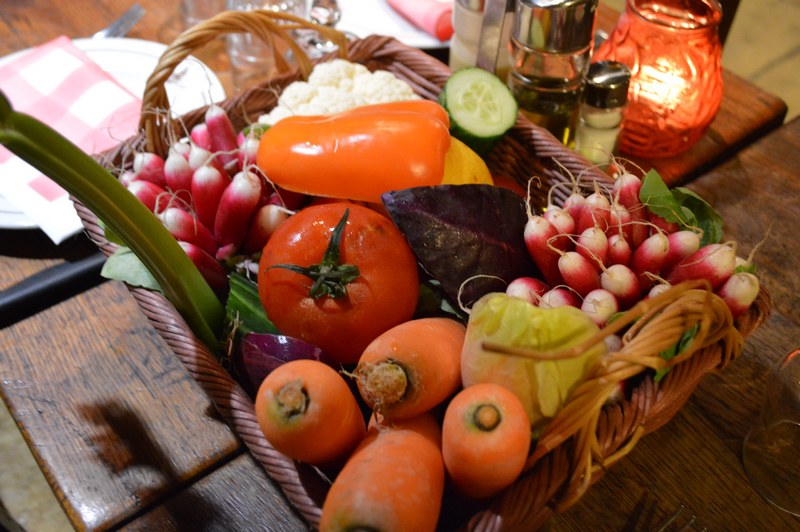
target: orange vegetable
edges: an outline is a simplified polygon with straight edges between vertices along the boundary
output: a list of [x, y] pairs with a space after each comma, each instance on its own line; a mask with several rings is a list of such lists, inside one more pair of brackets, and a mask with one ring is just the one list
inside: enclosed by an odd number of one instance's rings
[[358, 404], [343, 377], [332, 368], [316, 360], [297, 359], [286, 363], [273, 370], [263, 381], [256, 396], [255, 409], [259, 426], [275, 449], [291, 458], [317, 465], [328, 465], [344, 457], [357, 446], [366, 433], [366, 425]]
[[366, 347], [359, 360], [355, 373], [360, 394], [369, 407], [390, 420], [410, 419], [430, 410], [456, 392], [461, 384], [460, 369], [460, 360], [466, 329], [461, 323], [447, 318], [422, 318], [402, 323], [381, 334]]
[[262, 135], [257, 156], [257, 164], [271, 182], [286, 189], [308, 194], [374, 202], [380, 202], [380, 195], [387, 191], [417, 186], [439, 185], [444, 174], [445, 157], [450, 145], [449, 124], [441, 106], [432, 101], [420, 100], [365, 106], [337, 114], [321, 116], [292, 116], [280, 120]]
[[352, 455], [332, 484], [323, 505], [320, 526], [320, 532], [354, 530], [408, 531], [423, 532], [435, 530], [441, 508], [444, 485], [444, 466], [442, 461], [440, 428], [432, 416], [426, 415], [389, 426], [376, 424], [371, 424], [366, 437]]
[[443, 422], [443, 456], [448, 473], [460, 490], [470, 498], [483, 498], [492, 496], [513, 483], [522, 472], [528, 455], [531, 439], [530, 421], [522, 404], [515, 394], [502, 386], [490, 382], [470, 386], [459, 392], [448, 405]]

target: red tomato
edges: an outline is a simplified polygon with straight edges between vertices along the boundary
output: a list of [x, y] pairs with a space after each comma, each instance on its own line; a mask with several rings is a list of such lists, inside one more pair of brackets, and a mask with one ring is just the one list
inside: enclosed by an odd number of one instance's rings
[[[370, 342], [388, 329], [412, 318], [418, 298], [419, 282], [415, 256], [400, 232], [390, 220], [365, 207], [350, 203], [330, 203], [307, 207], [283, 222], [264, 247], [258, 275], [259, 295], [269, 318], [283, 333], [315, 344], [342, 363], [355, 363]], [[326, 294], [316, 299], [309, 294], [314, 281], [301, 273], [273, 266], [280, 264], [290, 264], [307, 267], [321, 263], [334, 230], [348, 208], [349, 214], [340, 242], [340, 263], [358, 266], [358, 276], [346, 285], [346, 295], [337, 298]]]

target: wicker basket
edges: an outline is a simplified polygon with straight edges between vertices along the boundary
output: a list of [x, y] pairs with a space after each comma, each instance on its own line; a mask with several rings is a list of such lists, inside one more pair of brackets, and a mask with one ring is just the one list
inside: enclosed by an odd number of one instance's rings
[[[763, 289], [750, 312], [733, 322], [724, 302], [697, 284], [683, 284], [631, 310], [613, 325], [618, 329], [630, 325], [624, 337], [624, 345], [578, 389], [559, 415], [549, 423], [518, 482], [493, 500], [472, 508], [444, 499], [442, 528], [477, 530], [531, 530], [540, 527], [554, 513], [568, 508], [616, 461], [628, 453], [641, 436], [662, 426], [678, 412], [705, 374], [723, 367], [742, 352], [742, 341], [766, 319], [770, 309], [769, 296]], [[172, 305], [161, 294], [138, 288], [129, 288], [143, 312], [273, 480], [277, 482], [294, 508], [312, 527], [318, 523], [327, 486], [326, 480], [316, 469], [283, 456], [267, 443], [257, 424], [252, 401], [194, 334]], [[211, 40], [225, 33], [250, 32], [267, 40], [282, 39], [291, 47], [286, 31], [310, 25], [294, 17], [267, 12], [225, 12], [185, 32], [165, 51], [145, 90], [141, 133], [105, 155], [104, 162], [118, 168], [130, 161], [132, 151], [145, 147], [164, 156], [168, 139], [174, 138], [175, 123], [164, 111], [167, 104], [164, 82], [184, 57]], [[544, 130], [521, 118], [486, 160], [493, 172], [523, 180], [538, 175], [544, 192], [555, 184], [572, 182], [567, 172], [608, 185], [609, 178]], [[373, 70], [386, 69], [409, 83], [422, 97], [435, 99], [451, 71], [431, 56], [386, 37], [372, 36], [346, 44], [337, 32], [321, 29], [340, 44], [340, 54]], [[231, 98], [222, 104], [239, 128], [277, 104], [277, 92], [291, 82], [306, 77], [312, 65], [302, 56], [299, 70], [286, 70], [265, 84]], [[78, 202], [75, 206], [90, 236], [107, 256], [117, 247], [107, 241], [95, 215]], [[678, 341], [685, 332], [696, 325], [700, 328], [691, 348], [668, 363], [657, 354]], [[611, 389], [622, 379], [636, 376], [637, 384], [628, 397], [612, 404], [604, 404]], [[190, 128], [204, 119], [204, 108], [180, 117], [184, 127]], [[663, 380], [656, 384], [645, 369], [674, 366]], [[556, 204], [565, 199], [571, 188], [564, 187], [553, 196]], [[548, 198], [542, 192], [532, 199], [541, 208]]]

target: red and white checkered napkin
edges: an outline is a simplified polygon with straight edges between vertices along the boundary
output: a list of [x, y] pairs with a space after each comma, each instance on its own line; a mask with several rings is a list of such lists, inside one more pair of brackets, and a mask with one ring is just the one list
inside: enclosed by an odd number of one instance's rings
[[[26, 52], [0, 67], [0, 87], [15, 110], [32, 115], [53, 128], [90, 154], [99, 153], [118, 144], [135, 133], [139, 117], [141, 101], [95, 64], [66, 37], [61, 37]], [[82, 227], [66, 191], [0, 145], [0, 194], [22, 211], [32, 220], [57, 244], [80, 231]]]

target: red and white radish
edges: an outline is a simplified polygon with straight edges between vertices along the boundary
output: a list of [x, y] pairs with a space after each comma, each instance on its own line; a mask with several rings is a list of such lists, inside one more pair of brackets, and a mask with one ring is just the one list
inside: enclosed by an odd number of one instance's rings
[[250, 224], [246, 238], [242, 247], [245, 252], [251, 254], [261, 251], [278, 226], [290, 216], [284, 208], [274, 204], [267, 204], [260, 207], [256, 212]]
[[670, 234], [680, 230], [680, 226], [678, 223], [669, 221], [649, 210], [648, 215], [648, 221], [654, 226], [666, 234]]
[[258, 150], [260, 144], [259, 140], [253, 137], [245, 137], [238, 147], [237, 158], [238, 156], [238, 166], [240, 169], [244, 169], [251, 165], [255, 164]]
[[174, 154], [178, 154], [188, 159], [189, 154], [191, 149], [191, 146], [189, 142], [181, 140], [172, 143], [169, 148], [168, 155]]
[[610, 236], [616, 234], [621, 234], [625, 236], [626, 240], [630, 241], [632, 239], [633, 229], [631, 214], [626, 208], [616, 201], [612, 201], [610, 206], [609, 221], [609, 225], [606, 233]]
[[700, 235], [694, 231], [686, 230], [679, 230], [668, 235], [669, 246], [669, 250], [661, 272], [666, 272], [683, 259], [694, 253], [700, 248], [701, 240]]
[[[221, 197], [214, 224], [214, 234], [221, 247], [227, 246], [229, 250], [233, 251], [242, 244], [246, 236], [250, 221], [259, 203], [262, 193], [262, 187], [261, 182], [253, 172], [247, 171], [242, 171], [237, 173], [226, 188]], [[217, 258], [227, 258], [217, 252]]]
[[671, 288], [671, 284], [661, 282], [654, 285], [648, 292], [645, 297], [645, 299], [655, 297], [665, 292]]
[[190, 168], [194, 171], [203, 166], [212, 166], [222, 173], [227, 174], [219, 159], [208, 150], [196, 145], [192, 145], [188, 158]]
[[575, 223], [579, 220], [586, 206], [586, 197], [576, 191], [567, 197], [563, 205], [563, 209], [569, 213]]
[[657, 232], [645, 239], [639, 247], [633, 250], [630, 267], [638, 277], [642, 290], [649, 290], [655, 281], [653, 278], [662, 272], [664, 262], [669, 252], [669, 241], [667, 236], [661, 232]]
[[687, 280], [706, 280], [710, 283], [713, 290], [718, 289], [734, 273], [736, 261], [736, 250], [734, 245], [713, 243], [702, 247], [698, 251], [687, 257], [674, 266], [666, 275], [666, 281], [674, 285]]
[[595, 225], [584, 230], [578, 237], [576, 242], [575, 251], [579, 253], [589, 260], [599, 272], [603, 266], [607, 262], [608, 248], [608, 238], [605, 232]]
[[134, 173], [141, 179], [154, 183], [162, 187], [166, 186], [164, 171], [164, 166], [165, 162], [163, 158], [156, 154], [151, 152], [139, 152], [134, 155], [133, 165], [132, 168]]
[[616, 264], [610, 266], [603, 271], [600, 276], [601, 287], [615, 296], [621, 309], [628, 309], [641, 299], [642, 294], [638, 276], [627, 266], [620, 264]]
[[505, 293], [510, 296], [522, 299], [534, 305], [538, 306], [542, 296], [546, 292], [550, 290], [550, 286], [541, 280], [533, 277], [520, 277], [511, 281], [506, 288]]
[[190, 135], [193, 145], [207, 151], [212, 151], [210, 134], [206, 122], [201, 122], [194, 126], [190, 131]]
[[748, 272], [736, 272], [730, 276], [726, 282], [717, 290], [717, 294], [723, 299], [729, 308], [734, 319], [745, 313], [750, 307], [757, 297], [760, 289], [760, 282], [756, 275]]
[[640, 196], [640, 192], [642, 185], [641, 180], [633, 174], [628, 172], [623, 172], [615, 181], [613, 187], [613, 196], [616, 202], [625, 207], [631, 218], [630, 233], [628, 237], [629, 242], [633, 248], [638, 247], [646, 239], [649, 234], [649, 230], [646, 224], [647, 220], [646, 207], [641, 203]]
[[131, 182], [127, 185], [127, 189], [132, 193], [152, 212], [157, 213], [162, 210], [168, 201], [169, 194], [161, 187], [151, 182], [142, 180], [136, 180]]
[[210, 144], [210, 151], [217, 153], [221, 160], [224, 168], [230, 173], [234, 173], [239, 170], [238, 166], [238, 153], [239, 145], [237, 141], [237, 136], [229, 116], [223, 108], [215, 104], [211, 104], [207, 109], [205, 115], [205, 121], [208, 132]]
[[591, 291], [585, 296], [580, 308], [583, 312], [589, 316], [595, 324], [602, 327], [619, 309], [618, 303], [614, 295], [607, 290], [600, 288]]
[[559, 252], [552, 247], [552, 243], [559, 235], [554, 226], [542, 216], [534, 215], [529, 217], [523, 232], [524, 241], [530, 255], [542, 274], [546, 282], [552, 286], [562, 283], [562, 279], [558, 269]]
[[629, 172], [623, 171], [615, 180], [612, 189], [613, 195], [616, 201], [630, 211], [635, 210], [640, 210], [641, 207], [640, 194], [642, 183], [641, 179]]
[[575, 222], [574, 220], [567, 210], [556, 206], [549, 206], [542, 216], [549, 221], [554, 226], [558, 233], [565, 235], [572, 235], [575, 231]]
[[207, 253], [214, 255], [218, 247], [217, 242], [211, 231], [194, 216], [187, 211], [176, 207], [169, 207], [159, 214], [159, 218], [170, 233], [177, 239], [197, 246]]
[[610, 217], [610, 200], [598, 189], [593, 193], [586, 197], [585, 206], [579, 217], [576, 221], [576, 230], [579, 234], [588, 228], [598, 226], [602, 231], [606, 231], [609, 225]]
[[192, 174], [191, 191], [194, 208], [198, 220], [209, 228], [213, 228], [215, 221], [221, 197], [232, 180], [225, 174], [214, 167], [208, 166], [201, 166]]
[[193, 171], [191, 169], [187, 160], [179, 153], [173, 152], [168, 155], [165, 161], [164, 168], [164, 174], [166, 186], [188, 205], [191, 205], [191, 187]]
[[619, 264], [628, 265], [630, 261], [632, 253], [631, 246], [623, 234], [612, 234], [608, 239], [607, 265]]
[[187, 242], [177, 241], [198, 269], [203, 277], [214, 291], [221, 292], [227, 289], [228, 283], [227, 273], [222, 265], [211, 256], [198, 246]]
[[600, 277], [598, 271], [589, 259], [575, 251], [569, 251], [562, 254], [558, 261], [558, 267], [562, 278], [567, 286], [575, 291], [579, 296], [584, 297], [591, 291], [600, 287]]
[[581, 302], [578, 296], [571, 289], [561, 286], [553, 288], [542, 294], [538, 306], [541, 308], [556, 308], [564, 306], [571, 306], [579, 308]]

